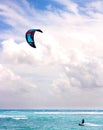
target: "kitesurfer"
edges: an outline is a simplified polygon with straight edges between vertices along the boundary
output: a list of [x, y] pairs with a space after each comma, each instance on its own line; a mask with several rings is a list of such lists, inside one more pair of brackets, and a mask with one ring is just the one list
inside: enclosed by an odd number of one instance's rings
[[84, 126], [85, 120], [83, 118], [81, 123], [79, 123], [80, 126]]
[[82, 119], [82, 123], [83, 125], [85, 121], [83, 120], [85, 119]]

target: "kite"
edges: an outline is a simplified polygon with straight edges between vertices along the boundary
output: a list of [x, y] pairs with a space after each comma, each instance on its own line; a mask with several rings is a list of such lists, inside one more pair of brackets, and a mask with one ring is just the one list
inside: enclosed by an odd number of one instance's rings
[[34, 37], [36, 31], [43, 33], [43, 31], [39, 29], [31, 29], [27, 31], [25, 36], [26, 38], [27, 43], [32, 47], [36, 48]]

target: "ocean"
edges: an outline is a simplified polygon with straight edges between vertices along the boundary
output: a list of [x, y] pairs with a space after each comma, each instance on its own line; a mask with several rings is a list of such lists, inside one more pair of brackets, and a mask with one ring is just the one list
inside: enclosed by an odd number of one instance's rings
[[[103, 110], [0, 110], [0, 130], [103, 130]], [[83, 119], [85, 120], [85, 124], [84, 126], [80, 126], [78, 125], [81, 121]]]

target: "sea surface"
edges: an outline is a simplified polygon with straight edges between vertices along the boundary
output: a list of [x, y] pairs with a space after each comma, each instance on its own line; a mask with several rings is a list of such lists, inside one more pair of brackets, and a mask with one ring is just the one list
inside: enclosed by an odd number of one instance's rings
[[[0, 110], [0, 130], [103, 130], [103, 110]], [[78, 125], [81, 121], [83, 119], [85, 120], [85, 124], [84, 126], [80, 126]]]

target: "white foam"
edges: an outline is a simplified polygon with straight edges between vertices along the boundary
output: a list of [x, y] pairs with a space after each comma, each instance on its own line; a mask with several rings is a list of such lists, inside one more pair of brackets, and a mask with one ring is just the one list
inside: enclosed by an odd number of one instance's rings
[[24, 117], [14, 117], [11, 119], [20, 120], [25, 120], [29, 118]]
[[102, 124], [98, 124], [90, 123], [85, 123], [85, 126], [89, 126], [98, 127], [103, 126]]
[[47, 112], [49, 111], [45, 112], [47, 111], [43, 112], [34, 112], [34, 114], [59, 114], [72, 115], [103, 115], [103, 112], [54, 112], [56, 111], [52, 112]]
[[11, 115], [0, 115], [0, 118], [9, 118], [17, 120], [21, 120], [26, 119], [28, 118], [25, 116], [17, 115], [19, 116]]

